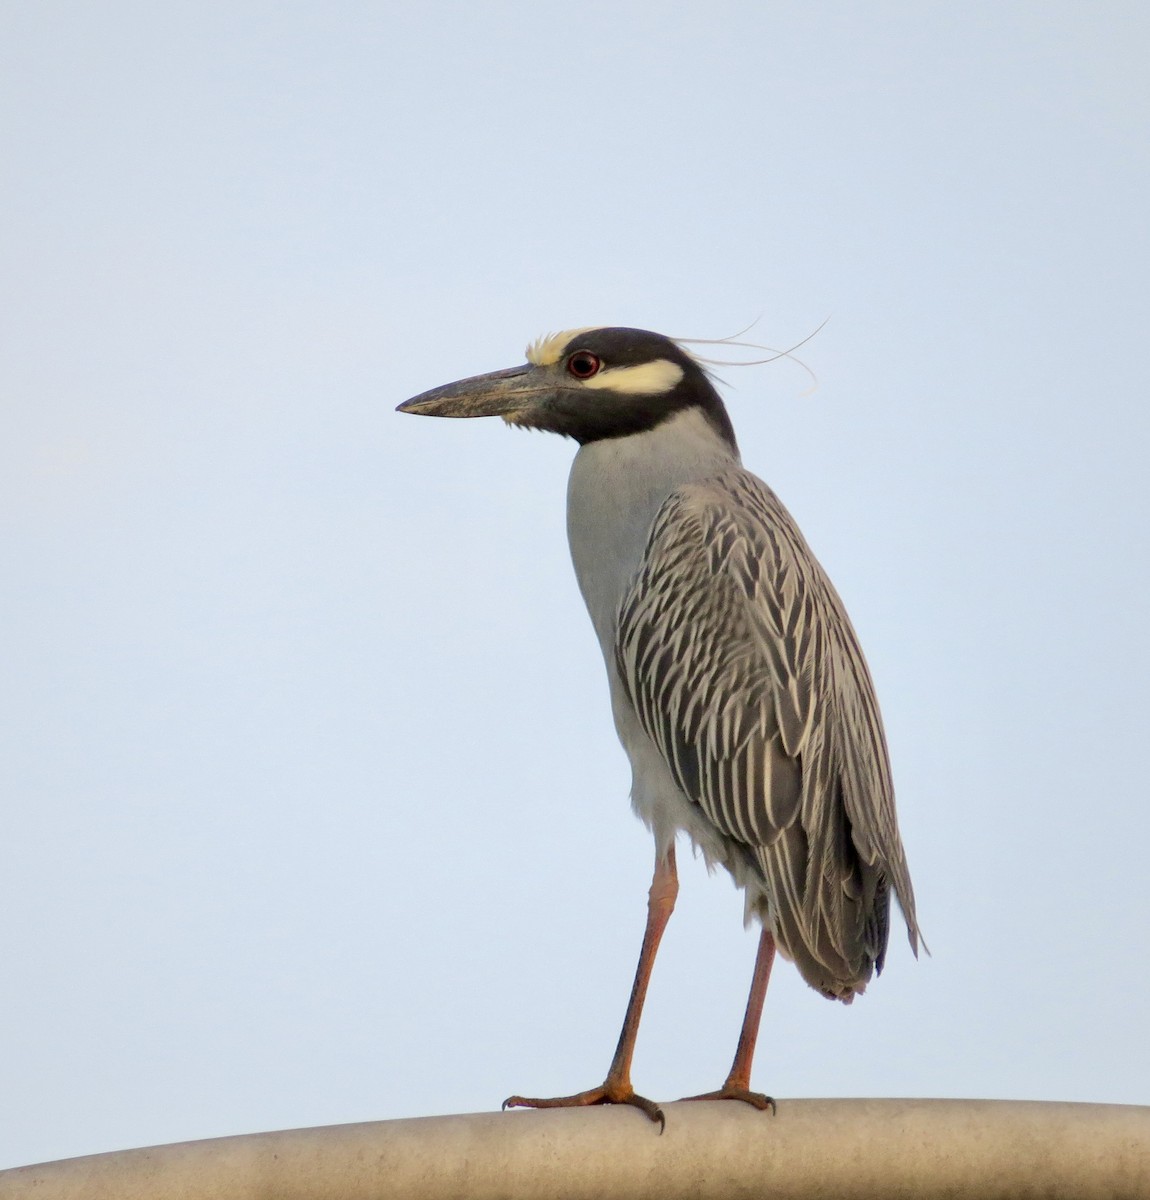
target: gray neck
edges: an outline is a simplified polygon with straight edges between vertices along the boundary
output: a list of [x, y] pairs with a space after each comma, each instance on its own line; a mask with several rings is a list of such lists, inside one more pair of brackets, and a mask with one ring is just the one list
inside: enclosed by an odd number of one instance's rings
[[582, 446], [574, 459], [568, 484], [568, 537], [577, 579], [605, 655], [610, 659], [613, 649], [617, 608], [643, 557], [653, 520], [664, 501], [675, 489], [697, 480], [713, 477], [740, 464], [737, 455], [698, 408], [685, 410], [649, 431], [621, 438], [602, 439]]

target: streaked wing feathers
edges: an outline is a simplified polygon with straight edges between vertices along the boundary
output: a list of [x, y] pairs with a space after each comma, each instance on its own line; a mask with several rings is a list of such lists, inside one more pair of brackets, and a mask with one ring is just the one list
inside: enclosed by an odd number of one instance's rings
[[784, 507], [766, 485], [748, 472], [738, 470], [675, 491], [663, 505], [654, 523], [644, 560], [619, 609], [616, 665], [643, 727], [663, 753], [679, 786], [723, 834], [747, 847], [762, 868], [780, 942], [814, 986], [844, 998], [861, 989], [886, 952], [890, 885], [897, 893], [914, 947], [918, 940], [913, 894], [897, 829], [887, 749], [871, 678], [842, 603]]

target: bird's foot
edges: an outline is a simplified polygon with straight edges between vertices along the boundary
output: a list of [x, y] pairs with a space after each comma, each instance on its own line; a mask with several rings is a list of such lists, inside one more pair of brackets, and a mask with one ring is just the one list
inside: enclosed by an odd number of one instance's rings
[[603, 1085], [573, 1095], [553, 1098], [531, 1098], [515, 1095], [507, 1098], [501, 1107], [505, 1110], [510, 1107], [547, 1108], [576, 1107], [606, 1104], [626, 1104], [638, 1108], [651, 1120], [659, 1124], [661, 1134], [666, 1125], [663, 1110], [652, 1101], [636, 1094], [629, 1083], [614, 1083], [608, 1079]]
[[708, 1093], [682, 1098], [685, 1101], [728, 1100], [736, 1100], [744, 1102], [761, 1111], [770, 1110], [773, 1115], [776, 1111], [776, 1104], [773, 1098], [764, 1094], [752, 1091], [747, 1088], [727, 1083], [719, 1090]]

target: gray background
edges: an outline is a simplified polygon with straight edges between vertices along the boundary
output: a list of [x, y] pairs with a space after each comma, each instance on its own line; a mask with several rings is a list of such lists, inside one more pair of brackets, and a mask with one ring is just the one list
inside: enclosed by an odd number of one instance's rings
[[[827, 1004], [780, 966], [768, 1000], [755, 1083], [778, 1096], [965, 1096], [1146, 1102], [1147, 905], [1147, 252], [1150, 19], [1143, 3], [614, 4], [101, 3], [44, 2], [0, 13], [3, 339], [0, 928], [0, 1165], [148, 1143], [273, 1128], [491, 1108], [513, 1090], [548, 1095], [598, 1083], [614, 1046], [643, 922], [651, 840], [627, 809], [628, 771], [611, 726], [601, 662], [568, 565], [562, 510], [571, 443], [510, 432], [498, 422], [434, 422], [393, 415], [396, 402], [448, 379], [517, 363], [534, 335], [589, 322], [719, 338], [758, 318], [757, 339], [786, 347], [830, 321], [799, 353], [819, 386], [792, 363], [721, 371], [746, 461], [784, 496], [845, 597], [873, 666], [889, 730], [905, 838], [933, 957], [914, 962], [899, 928], [885, 975], [851, 1008]], [[634, 1077], [646, 1094], [665, 1099], [719, 1085], [730, 1061], [754, 953], [734, 888], [684, 855], [684, 888], [653, 981]]]

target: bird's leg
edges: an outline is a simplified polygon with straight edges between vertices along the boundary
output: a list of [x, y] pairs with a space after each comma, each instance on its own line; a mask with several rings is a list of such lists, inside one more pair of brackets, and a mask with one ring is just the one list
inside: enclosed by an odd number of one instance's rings
[[654, 874], [649, 894], [647, 923], [633, 985], [616, 1051], [604, 1083], [598, 1087], [569, 1096], [543, 1099], [511, 1096], [504, 1103], [503, 1108], [516, 1106], [538, 1108], [581, 1106], [611, 1103], [630, 1104], [640, 1109], [652, 1120], [659, 1122], [661, 1130], [665, 1123], [662, 1111], [655, 1103], [635, 1093], [629, 1077], [641, 1014], [656, 953], [679, 892], [673, 844], [664, 856], [657, 853]]
[[722, 1088], [717, 1091], [685, 1098], [690, 1100], [735, 1099], [743, 1101], [761, 1110], [775, 1109], [775, 1102], [771, 1097], [750, 1090], [751, 1068], [763, 1007], [776, 950], [775, 941], [771, 932], [764, 927], [760, 939], [747, 1006], [732, 1067]]

